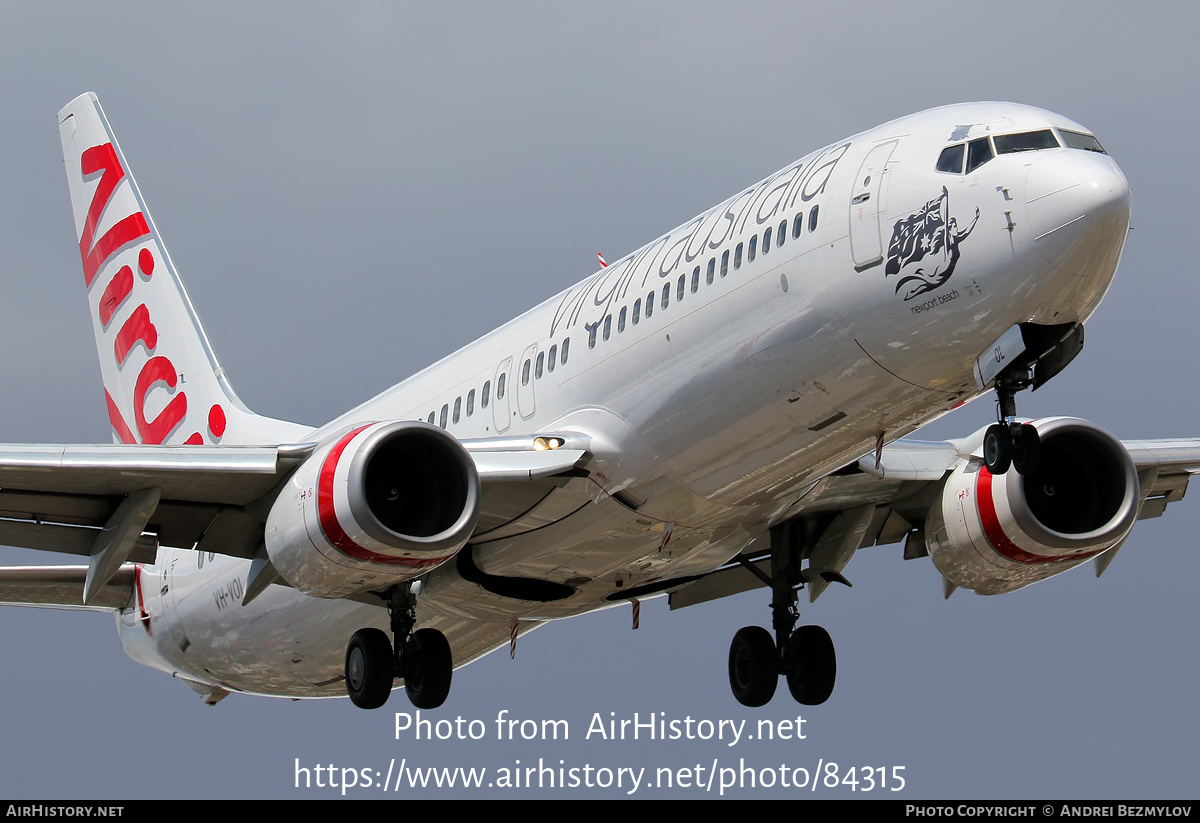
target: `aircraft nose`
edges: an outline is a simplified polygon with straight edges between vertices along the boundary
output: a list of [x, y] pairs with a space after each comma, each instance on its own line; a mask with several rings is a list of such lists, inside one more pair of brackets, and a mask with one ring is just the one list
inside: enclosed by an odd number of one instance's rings
[[1131, 191], [1123, 174], [1108, 155], [1080, 150], [1059, 150], [1039, 159], [1031, 165], [1026, 178], [1027, 213], [1037, 249], [1054, 268], [1066, 274], [1077, 276], [1096, 274], [1110, 276], [1115, 269], [1130, 222]]

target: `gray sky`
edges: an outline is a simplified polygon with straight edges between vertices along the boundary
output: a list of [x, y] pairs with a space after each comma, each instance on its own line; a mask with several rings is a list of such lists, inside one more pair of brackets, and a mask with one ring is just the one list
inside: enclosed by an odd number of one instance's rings
[[[807, 152], [890, 119], [936, 105], [979, 99], [1015, 100], [1056, 110], [1094, 129], [1134, 187], [1134, 226], [1115, 285], [1088, 326], [1087, 348], [1070, 369], [1020, 404], [1022, 414], [1086, 416], [1124, 439], [1197, 435], [1195, 365], [1199, 287], [1186, 251], [1197, 232], [1187, 198], [1200, 187], [1190, 143], [1197, 130], [1194, 4], [1032, 4], [859, 3], [815, 9], [800, 3], [606, 3], [600, 4], [99, 4], [6, 3], [0, 7], [0, 352], [0, 438], [16, 442], [105, 442], [109, 436], [55, 122], [57, 109], [84, 90], [97, 92], [218, 354], [246, 404], [264, 414], [320, 424], [592, 272], [597, 250], [613, 260]], [[802, 709], [781, 690], [765, 710], [744, 710], [730, 697], [724, 669], [729, 639], [741, 625], [770, 623], [764, 591], [669, 614], [663, 599], [644, 604], [637, 633], [626, 607], [552, 625], [522, 639], [515, 662], [501, 651], [457, 673], [450, 700], [437, 716], [487, 721], [489, 740], [436, 743], [393, 738], [392, 712], [412, 709], [398, 693], [381, 712], [361, 712], [345, 700], [291, 702], [235, 695], [208, 709], [182, 684], [126, 659], [107, 616], [6, 608], [0, 614], [0, 700], [5, 706], [0, 795], [32, 797], [328, 797], [336, 792], [292, 790], [294, 762], [386, 769], [391, 757], [419, 766], [501, 767], [563, 760], [566, 767], [753, 766], [905, 766], [906, 791], [866, 797], [1194, 797], [1200, 730], [1195, 702], [1199, 509], [1190, 499], [1137, 529], [1101, 582], [1087, 567], [1004, 597], [940, 596], [940, 578], [927, 560], [903, 563], [899, 545], [862, 551], [845, 571], [854, 588], [829, 591], [801, 617], [828, 627], [838, 645], [838, 688], [826, 706]], [[594, 713], [708, 719], [806, 718], [804, 741], [615, 743], [583, 738]], [[501, 709], [516, 718], [568, 720], [571, 741], [497, 744], [493, 720]], [[990, 422], [988, 398], [936, 424], [936, 436], [960, 436]], [[29, 553], [0, 549], [0, 563], [29, 562]], [[534, 792], [535, 797], [583, 797], [585, 790]]]

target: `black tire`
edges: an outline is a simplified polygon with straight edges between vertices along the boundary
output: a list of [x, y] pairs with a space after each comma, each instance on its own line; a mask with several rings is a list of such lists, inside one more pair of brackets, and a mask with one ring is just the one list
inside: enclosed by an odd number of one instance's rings
[[826, 630], [821, 626], [809, 625], [798, 628], [788, 639], [785, 650], [785, 659], [788, 663], [785, 675], [789, 691], [796, 701], [805, 705], [818, 705], [823, 703], [831, 696], [836, 680], [836, 656], [833, 642]]
[[448, 641], [439, 630], [426, 628], [414, 633], [406, 649], [406, 660], [405, 687], [408, 698], [415, 707], [422, 709], [435, 709], [442, 705], [448, 696], [451, 686], [453, 668], [451, 651]]
[[1002, 475], [1007, 472], [1012, 462], [1012, 438], [1008, 428], [1001, 424], [993, 424], [986, 430], [983, 441], [984, 464], [992, 475]]
[[352, 637], [347, 648], [345, 666], [345, 676], [348, 695], [357, 707], [365, 709], [377, 709], [385, 704], [392, 689], [394, 677], [394, 663], [391, 643], [386, 633], [378, 629], [369, 628], [358, 630]]
[[1018, 435], [1013, 443], [1012, 464], [1018, 473], [1024, 476], [1035, 474], [1038, 470], [1040, 458], [1040, 437], [1036, 428], [1028, 424], [1023, 424]]
[[769, 632], [757, 625], [740, 629], [733, 638], [729, 651], [728, 670], [731, 689], [738, 702], [749, 707], [760, 707], [769, 702], [773, 696], [777, 686], [779, 673], [778, 656], [774, 641]]

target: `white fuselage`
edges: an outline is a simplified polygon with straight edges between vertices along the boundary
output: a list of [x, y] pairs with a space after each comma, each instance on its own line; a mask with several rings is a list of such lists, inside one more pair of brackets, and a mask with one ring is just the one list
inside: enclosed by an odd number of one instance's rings
[[[1100, 301], [1115, 271], [1129, 220], [1129, 188], [1116, 164], [1104, 153], [1062, 147], [998, 154], [972, 170], [936, 170], [945, 148], [987, 136], [1083, 127], [1048, 111], [990, 102], [948, 107], [897, 120], [809, 155], [319, 429], [311, 438], [322, 443], [366, 421], [427, 419], [463, 440], [504, 435], [581, 432], [591, 440], [587, 477], [572, 480], [564, 491], [580, 503], [569, 515], [534, 531], [474, 543], [473, 560], [486, 573], [551, 581], [572, 587], [576, 594], [547, 604], [502, 597], [460, 577], [452, 561], [429, 573], [419, 604], [418, 623], [443, 629], [460, 666], [502, 643], [513, 620], [540, 622], [609, 606], [621, 591], [712, 571], [781, 519], [815, 481], [979, 394], [974, 363], [1014, 323], [1061, 324], [1086, 320]], [[279, 695], [340, 695], [346, 641], [358, 627], [388, 625], [384, 609], [356, 602], [316, 599], [278, 585], [242, 607], [249, 562], [163, 548], [156, 566], [142, 568], [138, 602], [117, 617], [125, 647], [138, 661], [227, 689]]]

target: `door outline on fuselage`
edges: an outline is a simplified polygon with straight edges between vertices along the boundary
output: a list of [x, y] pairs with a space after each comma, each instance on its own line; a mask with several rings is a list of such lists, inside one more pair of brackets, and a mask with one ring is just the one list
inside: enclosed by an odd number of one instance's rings
[[883, 243], [881, 223], [884, 216], [885, 178], [889, 161], [900, 140], [895, 138], [877, 144], [868, 152], [861, 165], [852, 189], [849, 215], [851, 252], [855, 268], [860, 270], [877, 264], [883, 260]]
[[510, 407], [511, 387], [511, 369], [513, 361], [513, 357], [508, 357], [499, 363], [494, 377], [495, 393], [492, 405], [495, 428], [497, 433], [502, 433], [508, 429], [511, 421]]
[[518, 377], [517, 396], [519, 413], [522, 419], [528, 419], [533, 416], [536, 407], [535, 400], [534, 386], [536, 379], [533, 369], [538, 347], [536, 343], [528, 346], [521, 356], [521, 364]]

